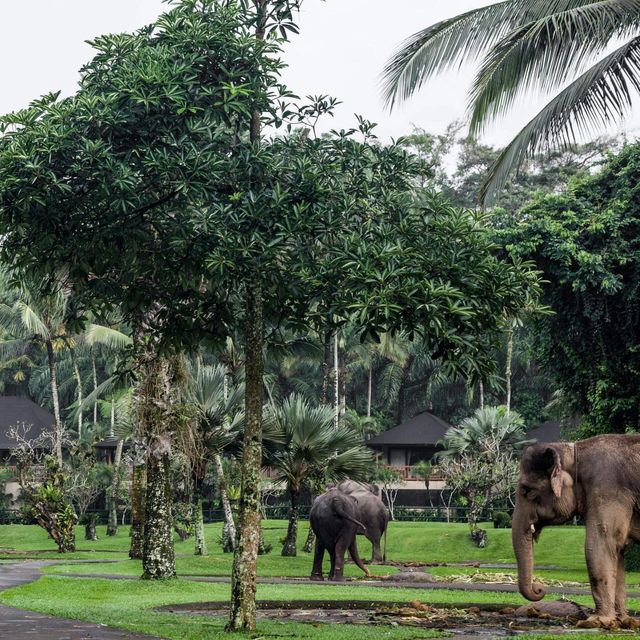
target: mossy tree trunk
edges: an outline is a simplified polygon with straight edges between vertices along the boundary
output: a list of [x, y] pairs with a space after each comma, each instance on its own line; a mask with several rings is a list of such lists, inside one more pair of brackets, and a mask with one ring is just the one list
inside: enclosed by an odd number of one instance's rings
[[170, 370], [169, 362], [158, 355], [152, 345], [146, 345], [141, 356], [140, 367], [140, 385], [136, 392], [138, 418], [141, 431], [147, 438], [148, 446], [146, 465], [146, 490], [143, 545], [143, 579], [166, 579], [175, 577], [176, 573], [173, 537], [172, 496], [170, 470], [172, 415], [172, 406]]
[[247, 285], [246, 295], [246, 327], [245, 331], [246, 351], [245, 423], [241, 472], [241, 488], [238, 541], [234, 554], [230, 619], [226, 627], [227, 631], [254, 630], [256, 625], [256, 615], [255, 600], [257, 576], [257, 561], [260, 538], [261, 503], [259, 486], [262, 457], [263, 358], [263, 336], [262, 291], [257, 278]]
[[135, 464], [132, 472], [131, 493], [131, 537], [129, 557], [133, 559], [141, 559], [143, 554], [144, 526], [145, 505], [146, 483], [146, 468], [144, 464]]
[[228, 546], [223, 545], [224, 552], [234, 551], [236, 545], [237, 533], [231, 503], [228, 496], [227, 489], [226, 479], [220, 454], [216, 453], [213, 458], [217, 476], [221, 502], [223, 507], [224, 517], [225, 522], [224, 527], [223, 539], [228, 541]]
[[202, 491], [199, 489], [194, 489], [192, 507], [193, 505], [193, 523], [195, 538], [195, 545], [194, 554], [197, 556], [204, 556], [208, 555], [206, 545], [204, 530], [204, 525], [203, 504]]
[[294, 557], [297, 555], [297, 541], [298, 519], [298, 505], [300, 492], [295, 488], [290, 488], [290, 509], [287, 535], [284, 542], [281, 556]]

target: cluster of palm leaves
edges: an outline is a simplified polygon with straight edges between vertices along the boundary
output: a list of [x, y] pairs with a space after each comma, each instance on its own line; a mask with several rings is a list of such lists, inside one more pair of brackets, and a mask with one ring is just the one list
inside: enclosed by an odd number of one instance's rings
[[503, 0], [447, 19], [419, 31], [405, 41], [387, 63], [384, 73], [384, 96], [390, 106], [411, 96], [422, 87], [436, 74], [469, 63], [479, 65], [469, 93], [469, 113], [470, 133], [475, 136], [482, 133], [488, 123], [501, 117], [516, 105], [532, 89], [553, 97], [522, 129], [503, 151], [493, 166], [481, 191], [480, 198], [487, 204], [505, 184], [511, 170], [530, 157], [553, 146], [574, 144], [578, 138], [589, 136], [596, 129], [622, 118], [631, 106], [633, 95], [640, 90], [640, 4], [635, 0]]

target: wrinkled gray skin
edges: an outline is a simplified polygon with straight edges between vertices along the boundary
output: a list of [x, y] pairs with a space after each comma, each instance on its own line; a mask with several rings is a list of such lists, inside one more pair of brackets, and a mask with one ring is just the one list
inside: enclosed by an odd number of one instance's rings
[[376, 484], [361, 483], [348, 479], [339, 483], [336, 488], [344, 493], [356, 497], [358, 501], [357, 519], [364, 524], [366, 531], [359, 529], [357, 534], [364, 535], [372, 544], [372, 563], [380, 563], [384, 561], [381, 551], [381, 540], [387, 527], [389, 519], [389, 513], [382, 499], [379, 488]]
[[518, 564], [519, 590], [524, 597], [533, 601], [541, 600], [545, 594], [543, 586], [532, 581], [533, 563], [533, 541], [537, 539], [543, 526], [567, 523], [576, 515], [584, 516], [586, 528], [585, 552], [592, 592], [596, 607], [594, 615], [587, 620], [587, 625], [608, 627], [632, 623], [627, 615], [623, 558], [625, 546], [633, 541], [640, 542], [640, 436], [603, 435], [573, 443], [536, 444], [523, 451], [512, 531], [513, 545]]
[[334, 581], [344, 581], [343, 573], [345, 556], [347, 549], [358, 567], [363, 570], [366, 576], [370, 575], [359, 556], [356, 541], [356, 531], [364, 525], [356, 519], [357, 501], [355, 497], [343, 493], [335, 489], [331, 489], [315, 499], [310, 512], [310, 524], [316, 536], [314, 559], [311, 580], [324, 580], [322, 566], [325, 550], [328, 551], [331, 561], [331, 567], [328, 579]]

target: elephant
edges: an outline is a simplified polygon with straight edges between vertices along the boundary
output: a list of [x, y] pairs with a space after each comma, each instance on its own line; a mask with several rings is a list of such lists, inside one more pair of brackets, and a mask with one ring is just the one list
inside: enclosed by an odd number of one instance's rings
[[356, 497], [358, 501], [357, 512], [357, 517], [365, 526], [367, 530], [359, 529], [357, 533], [366, 537], [372, 544], [372, 563], [379, 563], [383, 562], [380, 544], [382, 537], [385, 533], [389, 522], [389, 513], [381, 497], [379, 488], [376, 484], [362, 483], [347, 479], [335, 485], [337, 489], [349, 495]]
[[356, 519], [357, 501], [355, 497], [343, 493], [336, 489], [330, 489], [316, 498], [310, 512], [310, 524], [316, 536], [314, 559], [311, 580], [324, 580], [322, 567], [325, 549], [329, 553], [331, 561], [331, 568], [328, 578], [333, 581], [343, 581], [344, 558], [347, 548], [355, 564], [369, 577], [370, 573], [359, 557], [356, 540], [356, 533], [359, 528], [364, 528], [363, 524]]
[[640, 542], [640, 435], [602, 435], [573, 443], [535, 444], [524, 449], [520, 463], [520, 475], [512, 524], [512, 541], [517, 562], [519, 591], [527, 600], [538, 601], [545, 596], [543, 585], [533, 582], [533, 540], [537, 541], [541, 531], [546, 526], [566, 523], [576, 516], [584, 517], [586, 531], [585, 554], [595, 608], [595, 613], [579, 625], [589, 627], [637, 626], [637, 621], [627, 615], [624, 567], [624, 550], [630, 542]]

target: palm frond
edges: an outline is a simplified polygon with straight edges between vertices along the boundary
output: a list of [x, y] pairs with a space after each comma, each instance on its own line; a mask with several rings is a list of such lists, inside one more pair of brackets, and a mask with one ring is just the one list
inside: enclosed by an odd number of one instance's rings
[[50, 339], [51, 337], [50, 330], [37, 311], [34, 307], [23, 301], [19, 301], [15, 303], [15, 308], [25, 329], [28, 333], [42, 337], [44, 339]]
[[635, 37], [589, 68], [555, 97], [523, 128], [509, 145], [503, 150], [490, 169], [480, 194], [482, 202], [486, 205], [491, 204], [497, 194], [506, 183], [512, 170], [523, 162], [525, 158], [547, 149], [551, 142], [566, 146], [572, 145], [577, 137], [587, 135], [597, 126], [623, 116], [631, 106], [632, 91], [640, 92], [640, 37]]
[[470, 122], [470, 134], [477, 137], [487, 123], [506, 112], [512, 105], [516, 97], [535, 88], [544, 92], [553, 92], [580, 73], [594, 57], [602, 54], [612, 39], [636, 35], [639, 29], [640, 17], [640, 4], [635, 0], [601, 0], [581, 6], [573, 7], [546, 15], [513, 30], [494, 46], [484, 60], [470, 92], [470, 103], [472, 111]]
[[84, 337], [89, 345], [101, 345], [114, 350], [123, 349], [132, 344], [132, 338], [119, 330], [106, 326], [94, 324], [90, 324], [87, 328]]

